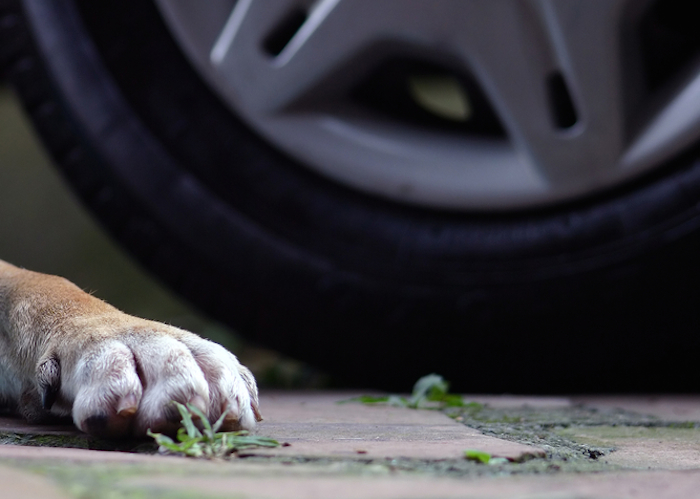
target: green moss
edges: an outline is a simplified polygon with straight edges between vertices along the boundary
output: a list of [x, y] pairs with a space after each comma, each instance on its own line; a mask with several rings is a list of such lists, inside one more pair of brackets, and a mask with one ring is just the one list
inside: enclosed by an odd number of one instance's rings
[[151, 454], [157, 452], [157, 445], [149, 440], [138, 439], [120, 440], [110, 440], [97, 438], [82, 434], [72, 435], [40, 434], [27, 434], [11, 432], [0, 432], [0, 445], [5, 444], [30, 446], [41, 447], [52, 447], [75, 448], [98, 450], [134, 452]]
[[36, 435], [13, 433], [0, 433], [0, 444], [6, 444], [32, 446], [51, 447], [85, 448], [89, 448], [88, 442], [86, 438], [78, 436], [60, 435]]

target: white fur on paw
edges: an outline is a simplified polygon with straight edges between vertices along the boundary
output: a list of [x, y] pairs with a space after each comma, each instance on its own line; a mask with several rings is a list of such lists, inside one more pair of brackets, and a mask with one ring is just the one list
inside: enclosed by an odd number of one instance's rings
[[88, 351], [81, 355], [74, 369], [64, 370], [62, 382], [62, 390], [67, 398], [74, 399], [72, 413], [75, 424], [83, 431], [93, 434], [101, 435], [122, 434], [130, 432], [132, 417], [137, 410], [142, 396], [142, 386], [137, 373], [133, 354], [127, 346], [117, 340], [110, 340], [98, 344]]
[[209, 385], [210, 393], [210, 405], [208, 413], [209, 419], [213, 421], [218, 420], [223, 413], [227, 412], [224, 421], [223, 430], [236, 430], [240, 429], [253, 430], [259, 419], [257, 389], [254, 379], [248, 370], [240, 364], [237, 358], [230, 352], [220, 345], [193, 335], [189, 335], [181, 339], [189, 348], [205, 376]]
[[191, 403], [207, 414], [210, 403], [210, 393], [206, 378], [188, 348], [181, 342], [171, 337], [163, 335], [141, 336], [137, 343], [131, 345], [139, 367], [144, 387], [144, 392], [136, 418], [135, 430], [137, 434], [144, 434], [148, 428], [154, 431], [172, 431], [180, 425], [180, 415], [172, 403], [174, 401], [184, 404]]
[[113, 437], [128, 435], [142, 436], [148, 431], [174, 433], [180, 425], [181, 416], [172, 402], [196, 405], [213, 423], [226, 411], [222, 430], [253, 429], [259, 418], [257, 388], [252, 374], [240, 364], [235, 356], [219, 345], [182, 330], [161, 324], [139, 321], [136, 325], [130, 324], [122, 330], [107, 332], [103, 330], [93, 341], [83, 343], [84, 351], [68, 350], [61, 353], [61, 401], [52, 411], [68, 410], [71, 401], [73, 418], [79, 429], [92, 434]]

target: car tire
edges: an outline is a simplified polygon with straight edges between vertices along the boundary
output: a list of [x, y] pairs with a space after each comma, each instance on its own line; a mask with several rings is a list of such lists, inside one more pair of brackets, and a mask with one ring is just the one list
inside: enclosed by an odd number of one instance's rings
[[698, 348], [700, 267], [695, 261], [700, 249], [700, 154], [696, 146], [649, 174], [606, 191], [554, 206], [491, 213], [415, 207], [348, 188], [313, 172], [257, 135], [210, 90], [176, 45], [153, 4], [137, 0], [81, 1], [0, 0], [0, 64], [7, 79], [16, 89], [45, 144], [73, 189], [121, 245], [170, 287], [214, 317], [235, 327], [247, 338], [323, 368], [344, 386], [407, 389], [417, 377], [435, 370], [451, 380], [455, 389], [476, 392], [682, 391], [695, 389], [695, 352]]

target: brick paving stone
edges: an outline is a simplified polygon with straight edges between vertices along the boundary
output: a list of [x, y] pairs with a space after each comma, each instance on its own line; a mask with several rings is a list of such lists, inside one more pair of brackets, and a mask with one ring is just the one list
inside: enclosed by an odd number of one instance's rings
[[486, 436], [451, 419], [438, 411], [412, 409], [355, 403], [338, 403], [353, 397], [349, 395], [315, 393], [297, 394], [278, 393], [264, 395], [261, 399], [261, 406], [265, 419], [260, 425], [258, 434], [275, 438], [291, 445], [287, 447], [255, 450], [250, 453], [266, 455], [352, 457], [381, 458], [456, 459], [463, 458], [465, 449], [480, 449], [495, 456], [519, 459], [527, 455], [544, 455], [543, 450], [533, 447]]
[[66, 463], [77, 462], [153, 463], [158, 463], [164, 460], [170, 461], [174, 464], [181, 462], [182, 458], [174, 456], [165, 456], [109, 451], [54, 447], [43, 447], [12, 445], [0, 445], [0, 459], [11, 462], [16, 461], [35, 460]]
[[[250, 454], [313, 457], [410, 458], [427, 459], [461, 459], [465, 449], [478, 449], [499, 457], [519, 459], [527, 455], [543, 455], [543, 450], [534, 447], [486, 436], [451, 419], [438, 411], [416, 410], [379, 405], [373, 406], [357, 403], [339, 403], [358, 394], [320, 393], [316, 392], [300, 393], [272, 392], [261, 396], [261, 406], [265, 419], [260, 425], [256, 433], [274, 438], [291, 445], [274, 449], [259, 449], [246, 451]], [[70, 459], [120, 460], [149, 458], [121, 453], [41, 447], [0, 446], [0, 457], [19, 455], [28, 458], [63, 454]], [[0, 430], [28, 434], [83, 435], [71, 426], [52, 427], [35, 426], [18, 419], [1, 418]]]
[[450, 499], [454, 498], [507, 499], [688, 499], [700, 497], [700, 472], [615, 472], [611, 473], [497, 477], [459, 479], [439, 477], [393, 476], [318, 476], [296, 475], [290, 470], [268, 475], [219, 477], [164, 477], [140, 478], [132, 481], [131, 485], [168, 490], [187, 490], [205, 494], [222, 495], [244, 499]]
[[48, 480], [43, 477], [14, 468], [0, 465], [0, 498], [5, 499], [65, 499], [68, 497]]

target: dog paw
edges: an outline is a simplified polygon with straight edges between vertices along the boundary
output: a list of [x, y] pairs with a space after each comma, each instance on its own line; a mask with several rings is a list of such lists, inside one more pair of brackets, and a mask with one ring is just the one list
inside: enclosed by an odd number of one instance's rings
[[57, 342], [37, 364], [36, 385], [43, 407], [58, 415], [70, 414], [78, 428], [90, 434], [103, 437], [142, 436], [148, 431], [174, 433], [180, 425], [180, 415], [172, 401], [197, 406], [213, 422], [226, 412], [222, 430], [252, 429], [261, 418], [258, 409], [257, 387], [250, 371], [239, 363], [234, 355], [221, 346], [183, 330], [162, 324], [122, 315], [114, 317], [89, 317], [74, 323], [75, 330], [72, 335]]

